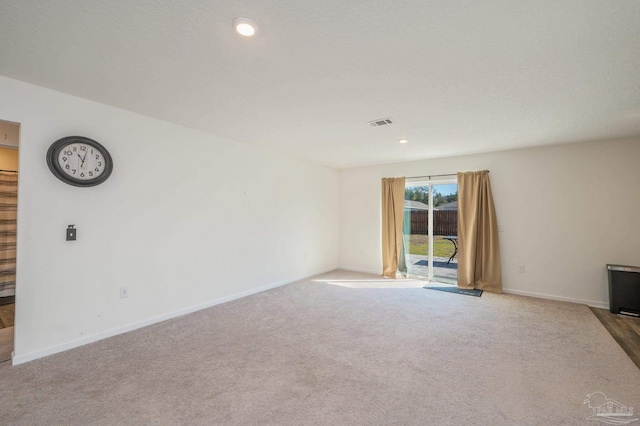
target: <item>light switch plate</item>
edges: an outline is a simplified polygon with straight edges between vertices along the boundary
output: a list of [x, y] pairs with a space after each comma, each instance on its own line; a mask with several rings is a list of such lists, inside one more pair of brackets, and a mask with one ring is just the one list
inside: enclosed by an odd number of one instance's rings
[[75, 229], [75, 225], [68, 225], [68, 227], [66, 230], [66, 240], [69, 241], [75, 241], [77, 236], [77, 229]]

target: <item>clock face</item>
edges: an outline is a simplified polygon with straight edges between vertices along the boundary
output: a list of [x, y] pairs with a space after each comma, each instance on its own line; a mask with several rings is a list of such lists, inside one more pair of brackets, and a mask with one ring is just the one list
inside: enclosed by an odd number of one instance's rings
[[92, 139], [76, 136], [72, 136], [58, 140], [52, 144], [47, 153], [47, 162], [52, 173], [62, 181], [71, 185], [78, 186], [95, 186], [105, 181], [111, 173], [113, 165], [111, 157], [108, 151], [100, 144]]
[[76, 142], [64, 146], [58, 155], [57, 161], [60, 168], [65, 174], [71, 177], [85, 181], [94, 179], [102, 175], [106, 169], [106, 163], [105, 158], [96, 147], [81, 142]]

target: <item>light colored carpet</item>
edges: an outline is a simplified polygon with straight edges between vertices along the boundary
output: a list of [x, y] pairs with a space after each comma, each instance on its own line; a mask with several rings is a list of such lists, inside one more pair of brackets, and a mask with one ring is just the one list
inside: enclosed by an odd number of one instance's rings
[[514, 296], [485, 293], [479, 298], [422, 289], [423, 282], [383, 280], [373, 275], [336, 271], [215, 307], [23, 365], [0, 368], [0, 424], [204, 424], [317, 424], [328, 425], [449, 424], [586, 424], [591, 411], [583, 402], [589, 393], [599, 391], [627, 406], [640, 407], [640, 372], [586, 306]]

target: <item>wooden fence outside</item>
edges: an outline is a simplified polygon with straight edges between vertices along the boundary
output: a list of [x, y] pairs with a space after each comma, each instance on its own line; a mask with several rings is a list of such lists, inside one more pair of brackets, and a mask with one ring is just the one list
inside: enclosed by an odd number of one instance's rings
[[[457, 235], [457, 210], [438, 210], [433, 212], [433, 216], [434, 222], [433, 227], [434, 235]], [[410, 211], [411, 221], [411, 234], [415, 234], [428, 235], [428, 211], [424, 210]]]

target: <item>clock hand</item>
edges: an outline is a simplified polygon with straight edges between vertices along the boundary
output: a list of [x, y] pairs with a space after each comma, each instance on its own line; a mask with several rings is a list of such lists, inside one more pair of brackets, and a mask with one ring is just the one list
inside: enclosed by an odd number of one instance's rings
[[78, 156], [81, 160], [81, 164], [80, 167], [83, 167], [86, 157], [88, 153], [85, 153], [84, 159], [82, 156], [81, 158], [79, 153], [78, 152]]

